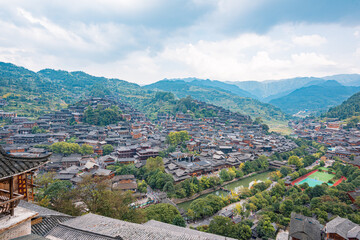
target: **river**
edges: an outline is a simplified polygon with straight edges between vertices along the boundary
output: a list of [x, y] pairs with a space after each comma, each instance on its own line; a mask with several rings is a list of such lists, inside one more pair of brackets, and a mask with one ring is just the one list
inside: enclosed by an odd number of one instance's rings
[[[267, 171], [267, 172], [256, 174], [252, 176], [242, 179], [238, 181], [233, 182], [224, 186], [225, 189], [230, 190], [236, 190], [236, 188], [241, 187], [249, 187], [249, 185], [252, 181], [257, 180], [265, 181], [266, 180], [270, 177], [269, 176], [270, 171]], [[205, 197], [210, 194], [214, 194], [218, 196], [223, 195], [228, 195], [228, 193], [224, 191], [220, 190], [206, 194], [202, 195], [197, 198], [193, 200], [177, 204], [179, 208], [184, 208], [182, 209], [187, 210], [192, 202], [193, 201], [197, 199]]]

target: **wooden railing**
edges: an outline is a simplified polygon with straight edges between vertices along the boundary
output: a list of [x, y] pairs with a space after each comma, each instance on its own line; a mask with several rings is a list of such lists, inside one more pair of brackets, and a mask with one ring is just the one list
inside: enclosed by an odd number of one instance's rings
[[0, 214], [9, 214], [12, 212], [11, 210], [15, 209], [19, 203], [22, 198], [24, 198], [24, 196], [20, 194], [14, 193], [12, 198], [10, 198], [10, 192], [6, 190], [0, 189]]

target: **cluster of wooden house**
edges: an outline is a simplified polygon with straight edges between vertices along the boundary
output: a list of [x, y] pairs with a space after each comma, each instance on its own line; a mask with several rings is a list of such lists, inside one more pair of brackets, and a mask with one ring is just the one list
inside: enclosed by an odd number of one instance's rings
[[289, 234], [289, 239], [294, 240], [308, 239], [319, 240], [330, 240], [334, 239], [339, 240], [360, 240], [360, 226], [347, 219], [338, 216], [330, 221], [324, 225], [320, 224], [316, 219], [309, 217], [304, 216], [300, 214], [294, 212], [291, 214], [291, 218]]
[[[45, 208], [26, 201], [33, 199], [33, 186], [32, 177], [35, 171], [46, 164], [49, 160], [49, 155], [31, 158], [27, 157], [16, 157], [9, 154], [0, 146], [0, 239], [38, 239], [36, 240], [57, 239], [69, 240], [76, 239], [119, 239], [130, 240], [157, 239], [200, 240], [231, 239], [217, 235], [184, 228], [152, 220], [142, 224], [136, 224], [89, 213], [79, 217], [75, 217]], [[119, 176], [112, 181], [114, 188], [121, 188], [123, 183], [129, 185], [133, 184], [134, 176]]]
[[301, 138], [318, 142], [325, 145], [328, 149], [328, 150], [325, 156], [330, 159], [336, 156], [345, 162], [351, 164], [360, 168], [360, 132], [358, 128], [354, 128], [346, 129], [343, 127], [345, 124], [341, 122], [334, 119], [330, 119], [324, 122], [320, 122], [319, 120], [309, 119], [305, 119], [300, 121], [290, 121], [289, 124], [294, 130], [294, 135]]

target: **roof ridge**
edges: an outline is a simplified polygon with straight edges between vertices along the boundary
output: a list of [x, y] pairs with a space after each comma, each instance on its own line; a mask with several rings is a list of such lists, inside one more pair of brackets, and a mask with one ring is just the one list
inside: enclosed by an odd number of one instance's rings
[[6, 159], [10, 160], [14, 160], [31, 161], [37, 161], [35, 162], [46, 160], [52, 155], [52, 153], [39, 157], [32, 157], [20, 156], [22, 157], [12, 155], [7, 153], [1, 145], [0, 146], [0, 155], [3, 155]]
[[[73, 230], [74, 230], [87, 233], [92, 235], [99, 236], [104, 237], [102, 238], [115, 239], [123, 239], [119, 236], [117, 237], [113, 237], [106, 235], [101, 234], [94, 232], [82, 229], [73, 227], [72, 226], [64, 225], [64, 224], [59, 222], [57, 227], [59, 227], [59, 226]], [[52, 232], [53, 231], [51, 231], [47, 234], [50, 235], [48, 234]], [[121, 238], [118, 238], [119, 237]]]

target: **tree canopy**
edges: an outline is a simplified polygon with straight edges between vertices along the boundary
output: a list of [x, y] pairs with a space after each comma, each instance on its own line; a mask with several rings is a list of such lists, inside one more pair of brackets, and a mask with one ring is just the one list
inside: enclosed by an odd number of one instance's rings
[[122, 113], [117, 106], [112, 106], [112, 107], [104, 109], [99, 108], [93, 109], [92, 107], [88, 107], [85, 111], [84, 114], [84, 122], [92, 125], [105, 126], [107, 125], [116, 123], [123, 120], [122, 115]]

